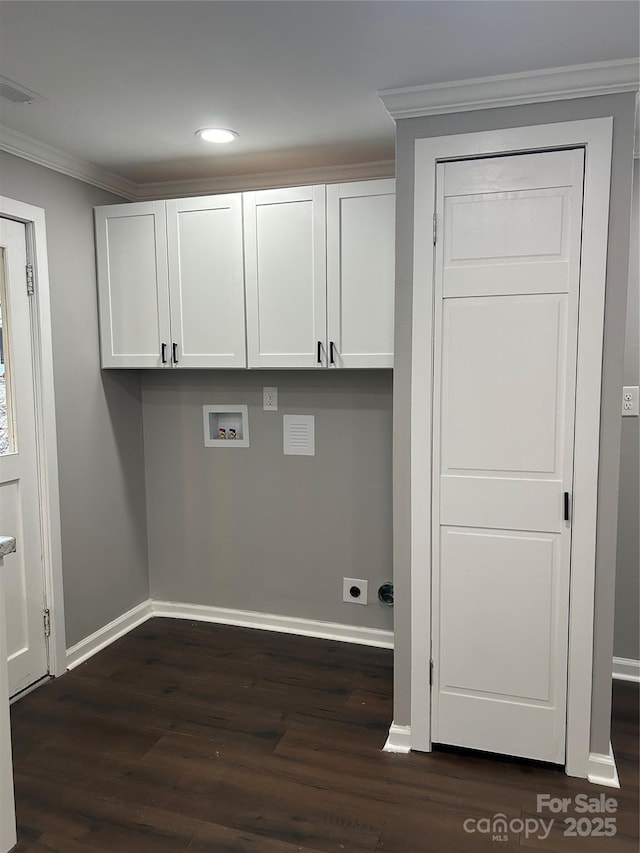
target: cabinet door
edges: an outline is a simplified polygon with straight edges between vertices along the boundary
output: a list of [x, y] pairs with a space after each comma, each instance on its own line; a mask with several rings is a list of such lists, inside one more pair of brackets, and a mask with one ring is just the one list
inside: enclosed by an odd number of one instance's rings
[[175, 366], [197, 368], [246, 367], [242, 227], [242, 198], [240, 193], [166, 201], [172, 343], [172, 358]]
[[326, 367], [326, 268], [325, 245], [325, 200], [324, 187], [318, 186], [244, 193], [245, 252], [248, 347], [249, 367]]
[[165, 202], [159, 201], [96, 207], [95, 214], [102, 367], [142, 368], [162, 366], [163, 344], [169, 345], [169, 303], [167, 273]]
[[358, 182], [327, 186], [327, 293], [328, 339], [336, 366], [350, 368], [380, 368], [393, 366], [395, 234], [395, 180], [390, 179]]

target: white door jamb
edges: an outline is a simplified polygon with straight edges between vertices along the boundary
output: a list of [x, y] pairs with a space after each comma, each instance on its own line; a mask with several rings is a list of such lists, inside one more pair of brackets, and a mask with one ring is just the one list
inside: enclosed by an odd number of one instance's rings
[[431, 751], [429, 666], [431, 638], [431, 524], [424, 519], [431, 519], [431, 454], [432, 442], [434, 245], [431, 236], [435, 202], [436, 162], [444, 160], [575, 147], [586, 148], [582, 258], [576, 397], [575, 461], [570, 590], [566, 770], [567, 775], [587, 778], [589, 770], [594, 619], [595, 553], [604, 310], [613, 118], [586, 120], [422, 139], [415, 142], [415, 171], [411, 399], [411, 747], [416, 750]]
[[[33, 265], [35, 289], [31, 305], [32, 338], [34, 365], [34, 385], [40, 507], [40, 521], [42, 534], [45, 605], [50, 610], [50, 635], [48, 639], [49, 673], [54, 676], [62, 675], [67, 669], [64, 613], [58, 468], [52, 352], [52, 338], [45, 214], [43, 209], [0, 195], [0, 216], [26, 224], [27, 259]], [[9, 535], [13, 531], [1, 531]]]

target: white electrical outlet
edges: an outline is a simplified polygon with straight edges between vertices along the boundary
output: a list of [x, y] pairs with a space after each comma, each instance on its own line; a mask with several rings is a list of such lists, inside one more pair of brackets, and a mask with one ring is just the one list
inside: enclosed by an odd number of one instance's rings
[[622, 414], [624, 416], [639, 416], [639, 386], [625, 386], [623, 389]]
[[343, 602], [354, 603], [354, 604], [367, 605], [368, 585], [368, 580], [349, 578], [343, 578]]
[[271, 387], [263, 386], [263, 411], [278, 411], [278, 387]]

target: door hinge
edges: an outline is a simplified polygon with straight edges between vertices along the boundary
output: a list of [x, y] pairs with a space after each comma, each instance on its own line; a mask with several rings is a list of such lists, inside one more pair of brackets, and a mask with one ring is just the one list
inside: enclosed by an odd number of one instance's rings
[[28, 297], [34, 295], [34, 279], [33, 266], [30, 262], [26, 266], [27, 293]]
[[429, 685], [432, 686], [433, 684], [433, 660], [430, 660], [429, 665]]
[[437, 235], [437, 216], [434, 212], [433, 219], [433, 243], [434, 247], [436, 245]]
[[45, 608], [43, 615], [44, 619], [44, 627], [45, 637], [50, 637], [51, 633], [51, 629], [50, 610]]

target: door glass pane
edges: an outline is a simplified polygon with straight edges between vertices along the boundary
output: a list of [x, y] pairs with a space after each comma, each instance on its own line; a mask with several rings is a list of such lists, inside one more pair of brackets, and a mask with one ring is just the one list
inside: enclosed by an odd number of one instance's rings
[[8, 308], [6, 296], [5, 250], [0, 247], [0, 456], [15, 452], [15, 427], [13, 413], [8, 331]]

